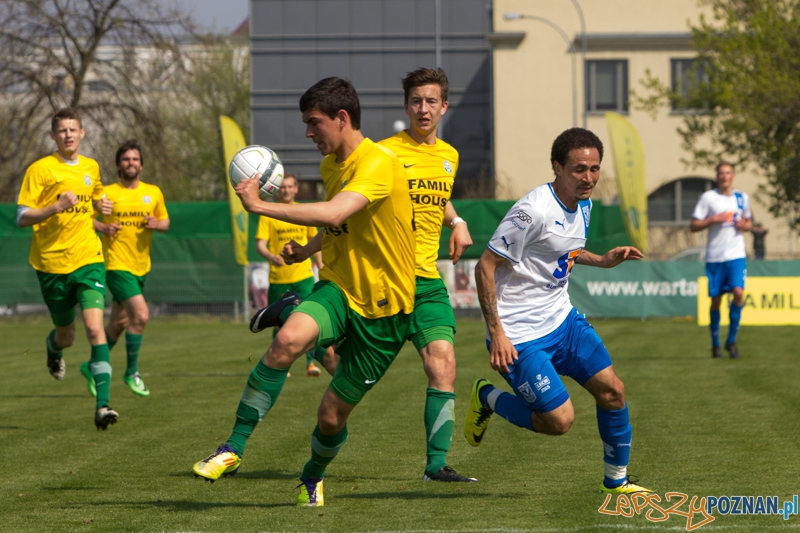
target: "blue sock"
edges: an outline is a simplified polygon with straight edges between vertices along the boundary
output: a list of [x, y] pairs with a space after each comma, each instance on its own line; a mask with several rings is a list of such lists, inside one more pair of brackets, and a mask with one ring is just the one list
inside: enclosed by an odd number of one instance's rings
[[727, 342], [726, 340], [726, 345], [734, 344], [738, 333], [743, 305], [738, 307], [731, 305], [729, 309], [729, 317], [730, 321]]
[[483, 405], [487, 406], [508, 421], [517, 426], [531, 431], [535, 431], [532, 425], [531, 415], [532, 411], [528, 404], [521, 398], [491, 386], [484, 386], [479, 393], [479, 397]]
[[711, 309], [710, 312], [710, 326], [709, 324], [712, 340], [712, 347], [720, 347], [719, 333], [720, 331], [720, 313], [719, 309], [715, 310]]
[[612, 488], [622, 485], [627, 477], [627, 467], [630, 457], [630, 449], [632, 437], [632, 428], [630, 424], [627, 403], [624, 408], [619, 410], [607, 410], [597, 407], [597, 413], [598, 427], [604, 450], [604, 483], [606, 487]]

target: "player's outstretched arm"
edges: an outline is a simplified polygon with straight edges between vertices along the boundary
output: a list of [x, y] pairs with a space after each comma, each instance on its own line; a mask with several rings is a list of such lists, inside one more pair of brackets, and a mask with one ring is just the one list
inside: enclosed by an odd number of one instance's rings
[[28, 227], [41, 222], [52, 216], [78, 204], [78, 199], [72, 191], [68, 191], [60, 195], [58, 200], [52, 204], [39, 208], [33, 208], [21, 205], [18, 206], [17, 225], [22, 228]]
[[637, 260], [643, 258], [643, 254], [637, 249], [631, 246], [621, 246], [613, 249], [601, 256], [584, 249], [580, 253], [576, 259], [577, 264], [606, 268], [612, 268], [625, 261], [630, 260]]
[[339, 192], [329, 201], [300, 204], [291, 204], [264, 202], [258, 197], [259, 179], [252, 178], [241, 180], [234, 189], [241, 200], [246, 211], [260, 215], [304, 226], [333, 227], [341, 225], [348, 217], [367, 206], [369, 200], [361, 194], [355, 192], [345, 191]]
[[449, 201], [445, 208], [445, 216], [443, 221], [443, 225], [452, 228], [449, 244], [449, 256], [454, 266], [463, 254], [464, 250], [473, 244], [473, 242], [465, 221], [458, 216], [455, 209]]
[[490, 363], [493, 369], [508, 374], [509, 368], [518, 358], [517, 352], [505, 333], [499, 318], [495, 282], [495, 270], [507, 260], [494, 253], [487, 248], [480, 257], [475, 269], [475, 279], [479, 301], [491, 342]]

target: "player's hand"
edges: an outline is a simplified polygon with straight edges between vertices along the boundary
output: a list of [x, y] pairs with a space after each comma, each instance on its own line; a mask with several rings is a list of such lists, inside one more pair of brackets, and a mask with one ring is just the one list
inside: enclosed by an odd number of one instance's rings
[[734, 213], [732, 212], [724, 212], [710, 217], [712, 223], [725, 223], [729, 222], [733, 219]]
[[280, 267], [280, 266], [284, 266], [286, 264], [280, 255], [273, 255], [269, 260], [272, 265]]
[[100, 213], [107, 216], [112, 214], [113, 210], [113, 202], [109, 199], [108, 199], [104, 193], [100, 200], [97, 201], [95, 207]]
[[119, 231], [121, 227], [118, 223], [114, 222], [106, 225], [105, 226], [102, 230], [102, 233], [109, 236], [113, 236]]
[[150, 229], [156, 230], [159, 229], [159, 225], [160, 225], [159, 221], [156, 217], [152, 216], [145, 216], [145, 219], [146, 223], [145, 228]]
[[449, 245], [449, 256], [453, 264], [455, 265], [463, 254], [464, 250], [473, 244], [473, 242], [466, 223], [458, 223], [453, 229], [451, 233]]
[[627, 260], [637, 260], [643, 258], [643, 254], [637, 248], [630, 246], [623, 246], [612, 249], [603, 256], [603, 265], [607, 268], [611, 268]]
[[250, 179], [243, 179], [235, 186], [235, 192], [240, 199], [245, 210], [250, 212], [252, 208], [259, 200], [259, 175], [257, 174]]
[[75, 206], [79, 203], [78, 199], [75, 194], [71, 191], [67, 191], [59, 196], [59, 198], [56, 203], [58, 213], [65, 211], [65, 210]]
[[301, 262], [307, 260], [311, 255], [306, 248], [298, 243], [293, 239], [285, 245], [280, 254], [286, 265], [289, 265]]
[[744, 219], [745, 218], [736, 218], [734, 222], [734, 225], [735, 229], [741, 232], [748, 231], [749, 227], [749, 221]]
[[507, 375], [510, 371], [510, 367], [515, 363], [518, 358], [518, 354], [513, 345], [504, 333], [496, 335], [491, 341], [490, 364], [493, 369]]

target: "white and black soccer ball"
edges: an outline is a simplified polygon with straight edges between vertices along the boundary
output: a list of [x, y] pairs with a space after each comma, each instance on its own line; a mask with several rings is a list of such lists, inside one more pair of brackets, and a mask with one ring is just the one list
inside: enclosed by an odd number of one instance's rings
[[252, 145], [244, 148], [235, 154], [229, 166], [229, 175], [231, 183], [234, 187], [243, 179], [250, 179], [256, 174], [260, 175], [259, 196], [262, 200], [268, 200], [277, 192], [282, 183], [284, 175], [284, 168], [278, 155], [270, 148], [257, 145]]

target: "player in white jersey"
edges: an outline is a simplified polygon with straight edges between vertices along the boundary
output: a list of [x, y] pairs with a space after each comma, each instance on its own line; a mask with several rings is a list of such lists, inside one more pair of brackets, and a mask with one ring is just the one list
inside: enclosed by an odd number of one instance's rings
[[725, 348], [732, 358], [739, 358], [739, 352], [736, 342], [744, 300], [743, 293], [746, 275], [745, 244], [743, 233], [752, 229], [752, 216], [750, 208], [749, 197], [744, 193], [734, 190], [733, 185], [735, 174], [734, 165], [727, 162], [720, 162], [716, 168], [717, 188], [706, 192], [700, 197], [692, 215], [690, 229], [694, 232], [709, 229], [706, 256], [706, 272], [708, 280], [709, 296], [712, 300], [710, 311], [710, 330], [712, 341], [712, 357], [717, 358], [722, 357], [719, 338], [720, 326], [720, 306], [723, 294], [730, 292], [733, 296], [733, 301], [729, 309], [729, 330]]
[[559, 374], [569, 376], [589, 391], [596, 399], [598, 425], [604, 451], [604, 480], [600, 487], [602, 493], [650, 492], [627, 475], [632, 433], [623, 383], [615, 374], [609, 354], [595, 330], [571, 305], [567, 291], [569, 274], [575, 263], [606, 268], [643, 257], [639, 250], [628, 246], [618, 247], [600, 256], [584, 249], [591, 211], [590, 195], [599, 177], [604, 146], [594, 133], [581, 128], [572, 128], [558, 136], [552, 146], [551, 161], [556, 180], [534, 189], [512, 207], [500, 224], [478, 262], [475, 273], [480, 304], [486, 323], [491, 366], [509, 383], [515, 394], [504, 392], [482, 377], [474, 382], [464, 433], [470, 445], [480, 446], [491, 415], [496, 412], [511, 423], [538, 433], [557, 435], [566, 433], [574, 419], [574, 408]]

